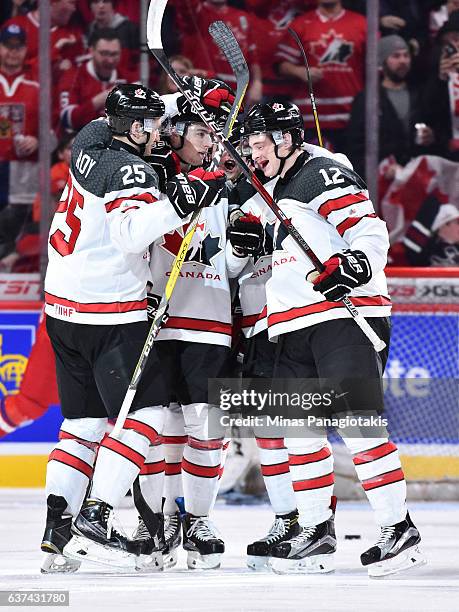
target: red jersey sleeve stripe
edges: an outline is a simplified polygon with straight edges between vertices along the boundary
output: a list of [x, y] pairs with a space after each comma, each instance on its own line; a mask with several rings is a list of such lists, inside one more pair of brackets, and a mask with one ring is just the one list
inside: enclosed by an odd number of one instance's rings
[[394, 443], [388, 442], [380, 445], [372, 449], [367, 450], [360, 452], [354, 456], [353, 461], [355, 465], [359, 465], [368, 463], [389, 455], [397, 450], [397, 448]]
[[342, 237], [346, 231], [351, 228], [358, 224], [362, 219], [367, 218], [375, 218], [378, 216], [374, 213], [370, 213], [361, 217], [350, 217], [336, 226], [336, 229]]
[[399, 482], [404, 480], [404, 474], [401, 468], [390, 471], [368, 479], [363, 481], [362, 482], [363, 489], [366, 491], [371, 490], [394, 483]]
[[81, 459], [69, 453], [59, 449], [55, 449], [49, 454], [48, 462], [53, 460], [64, 464], [75, 469], [85, 475], [89, 479], [92, 477], [93, 467]]
[[361, 193], [345, 195], [334, 199], [328, 200], [319, 207], [318, 213], [325, 218], [332, 212], [343, 209], [349, 206], [368, 200], [368, 198], [363, 192], [359, 192]]
[[106, 212], [108, 213], [120, 207], [124, 202], [135, 201], [141, 201], [149, 204], [157, 201], [158, 199], [150, 193], [147, 192], [145, 193], [133, 195], [129, 197], [125, 197], [117, 198], [105, 204]]
[[289, 473], [289, 465], [287, 461], [282, 463], [269, 465], [261, 465], [261, 472], [263, 476], [273, 476], [285, 474]]
[[304, 465], [321, 461], [331, 456], [331, 450], [327, 447], [325, 447], [320, 450], [316, 452], [305, 454], [298, 455], [294, 455], [289, 454], [289, 465], [294, 466]]

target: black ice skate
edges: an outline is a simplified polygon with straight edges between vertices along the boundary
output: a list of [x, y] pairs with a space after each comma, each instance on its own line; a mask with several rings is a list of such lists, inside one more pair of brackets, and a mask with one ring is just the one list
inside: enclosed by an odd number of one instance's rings
[[182, 519], [184, 548], [188, 553], [187, 563], [189, 569], [216, 569], [220, 567], [220, 558], [225, 549], [224, 542], [219, 538], [215, 527], [211, 522], [208, 517], [197, 517], [186, 513]]
[[165, 545], [162, 552], [163, 558], [164, 568], [173, 568], [177, 563], [177, 557], [178, 549], [182, 542], [181, 531], [182, 524], [181, 519], [180, 512], [178, 511], [171, 515], [165, 515], [164, 529], [165, 541]]
[[133, 540], [139, 544], [140, 548], [140, 557], [137, 563], [137, 570], [146, 572], [153, 571], [161, 571], [163, 568], [163, 562], [162, 551], [165, 545], [164, 532], [164, 517], [162, 513], [151, 513], [153, 521], [150, 520], [148, 528], [142, 517], [140, 515], [137, 528], [133, 535]]
[[72, 538], [65, 547], [64, 554], [74, 559], [82, 560], [83, 559], [126, 569], [137, 569], [141, 547], [138, 541], [129, 540], [125, 535], [117, 531], [113, 526], [113, 509], [109, 504], [97, 499], [88, 499], [84, 502], [79, 514], [75, 520], [72, 530]]
[[334, 514], [326, 522], [310, 527], [302, 527], [298, 535], [289, 540], [280, 543], [272, 547], [269, 565], [274, 572], [279, 574], [298, 573], [326, 573], [334, 571], [334, 554], [336, 550], [336, 540], [334, 522]]
[[257, 570], [268, 569], [268, 564], [273, 546], [297, 536], [301, 530], [298, 521], [298, 512], [296, 509], [290, 513], [285, 515], [276, 515], [275, 520], [266, 536], [252, 543], [247, 546], [247, 564], [250, 569]]
[[54, 495], [49, 495], [47, 499], [47, 513], [46, 526], [41, 545], [41, 550], [46, 553], [41, 569], [41, 573], [68, 573], [77, 571], [81, 564], [81, 562], [64, 557], [62, 553], [64, 546], [69, 542], [71, 535], [72, 516], [66, 512], [68, 503], [63, 497]]
[[368, 567], [368, 575], [371, 577], [381, 577], [408, 569], [417, 566], [425, 564], [426, 561], [419, 549], [418, 545], [421, 540], [419, 532], [413, 523], [408, 512], [406, 518], [402, 521], [392, 526], [381, 527], [381, 533], [379, 538], [375, 545], [370, 548], [361, 555], [361, 564]]

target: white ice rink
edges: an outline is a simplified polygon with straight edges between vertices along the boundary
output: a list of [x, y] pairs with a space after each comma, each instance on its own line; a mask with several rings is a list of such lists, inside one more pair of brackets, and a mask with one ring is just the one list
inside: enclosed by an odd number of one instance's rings
[[[0, 490], [0, 590], [70, 590], [70, 610], [122, 610], [127, 612], [264, 611], [271, 610], [313, 612], [317, 610], [365, 612], [382, 611], [422, 612], [427, 611], [446, 612], [459, 610], [459, 503], [419, 503], [411, 505], [411, 513], [422, 534], [422, 549], [428, 559], [428, 564], [396, 577], [370, 580], [359, 563], [359, 554], [375, 541], [377, 535], [367, 503], [338, 503], [336, 519], [338, 546], [335, 573], [321, 576], [280, 576], [268, 573], [255, 573], [245, 568], [245, 545], [263, 534], [273, 521], [268, 506], [229, 506], [218, 503], [212, 518], [222, 532], [227, 548], [220, 571], [189, 571], [185, 569], [185, 555], [182, 550], [178, 567], [163, 573], [134, 575], [114, 574], [102, 566], [89, 565], [75, 574], [60, 576], [42, 576], [39, 571], [42, 555], [39, 549], [45, 518], [44, 493], [39, 490]], [[119, 517], [125, 526], [133, 526], [136, 520], [134, 509], [119, 510]], [[344, 540], [344, 534], [361, 534], [361, 540]]]

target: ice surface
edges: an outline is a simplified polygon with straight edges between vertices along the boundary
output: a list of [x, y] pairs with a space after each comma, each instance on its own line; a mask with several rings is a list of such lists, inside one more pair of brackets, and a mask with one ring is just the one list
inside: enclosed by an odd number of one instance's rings
[[[222, 533], [227, 548], [220, 571], [190, 571], [185, 569], [185, 554], [182, 550], [178, 567], [159, 574], [127, 575], [114, 574], [109, 568], [90, 564], [76, 574], [60, 576], [41, 575], [39, 571], [42, 557], [39, 547], [44, 525], [45, 509], [44, 492], [40, 490], [0, 490], [0, 590], [19, 589], [70, 590], [70, 610], [117, 610], [142, 612], [243, 611], [283, 611], [313, 612], [317, 610], [365, 612], [384, 611], [422, 612], [427, 611], [446, 612], [459, 610], [459, 503], [417, 503], [410, 506], [411, 515], [423, 535], [422, 549], [428, 559], [427, 565], [396, 576], [377, 580], [369, 579], [359, 560], [359, 554], [376, 540], [378, 532], [372, 521], [372, 515], [367, 503], [344, 502], [338, 504], [336, 519], [338, 542], [335, 573], [321, 576], [280, 576], [269, 573], [254, 573], [245, 567], [245, 548], [247, 543], [265, 534], [272, 521], [272, 514], [267, 506], [229, 506], [218, 503], [212, 517]], [[122, 509], [118, 514], [125, 527], [133, 527], [136, 521], [134, 509]], [[344, 540], [344, 534], [360, 534], [361, 540]]]

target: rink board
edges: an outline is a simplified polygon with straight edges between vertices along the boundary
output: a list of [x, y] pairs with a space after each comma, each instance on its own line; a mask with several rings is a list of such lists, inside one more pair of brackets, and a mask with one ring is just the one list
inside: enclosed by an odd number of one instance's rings
[[[386, 372], [391, 377], [387, 380], [386, 407], [393, 439], [399, 444], [405, 473], [408, 480], [438, 480], [459, 478], [459, 438], [456, 388], [453, 383], [459, 378], [459, 314], [455, 312], [418, 312], [402, 311], [392, 315], [393, 331], [390, 356]], [[62, 418], [58, 407], [54, 406], [36, 422], [13, 433], [0, 441], [0, 487], [41, 487], [44, 483], [47, 455], [56, 440]], [[13, 308], [0, 303], [0, 395], [17, 393], [35, 335], [40, 313], [36, 302], [15, 304]], [[435, 392], [419, 397], [419, 388], [408, 382], [413, 378], [423, 378], [432, 386]], [[438, 385], [440, 395], [434, 395]]]

